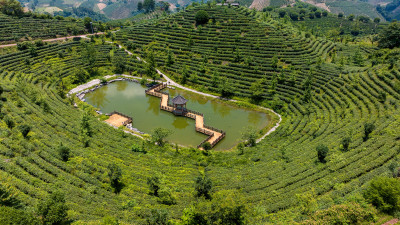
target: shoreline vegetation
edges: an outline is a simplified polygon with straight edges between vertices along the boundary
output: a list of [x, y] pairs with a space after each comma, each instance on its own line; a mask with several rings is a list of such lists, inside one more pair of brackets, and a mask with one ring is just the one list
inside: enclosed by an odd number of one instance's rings
[[[180, 87], [175, 86], [175, 83], [171, 83], [168, 87], [173, 87], [179, 90], [188, 91], [193, 90], [192, 94], [193, 93], [202, 95], [209, 100], [216, 101], [221, 104], [226, 104], [247, 110], [251, 110], [261, 112], [266, 114], [269, 120], [268, 125], [257, 131], [258, 136], [257, 137], [256, 143], [258, 143], [267, 137], [271, 133], [275, 131], [279, 126], [282, 121], [282, 116], [271, 109], [256, 105], [243, 101], [235, 99], [220, 98], [219, 96], [210, 97], [209, 94], [187, 88], [183, 89]], [[140, 81], [144, 77], [133, 76], [125, 74], [115, 74], [113, 75], [107, 75], [99, 79], [94, 79], [87, 82], [79, 85], [69, 91], [67, 95], [69, 97], [75, 96], [80, 101], [84, 102], [89, 105], [91, 105], [85, 102], [84, 97], [86, 93], [92, 92], [102, 87], [111, 83], [119, 81], [134, 82], [140, 83]], [[150, 134], [141, 134], [141, 132], [136, 132], [130, 129], [126, 128], [123, 129], [133, 135], [143, 139], [146, 137], [144, 135], [148, 136]], [[103, 115], [100, 110], [95, 110], [99, 117]], [[235, 149], [238, 144], [233, 147], [234, 148], [223, 150], [221, 151], [230, 151]], [[159, 83], [164, 82], [161, 80], [155, 80]], [[154, 80], [148, 79], [146, 80], [151, 82]], [[117, 129], [119, 128], [113, 127]]]

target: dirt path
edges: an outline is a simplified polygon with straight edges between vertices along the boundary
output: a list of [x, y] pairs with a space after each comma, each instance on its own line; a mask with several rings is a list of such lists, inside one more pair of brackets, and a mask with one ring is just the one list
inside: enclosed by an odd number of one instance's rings
[[391, 225], [398, 224], [400, 221], [399, 219], [392, 219], [392, 220], [385, 222], [387, 223], [381, 224], [384, 225]]
[[[49, 39], [41, 40], [44, 42], [49, 42], [62, 40], [75, 38], [77, 37], [84, 38], [88, 38], [87, 36], [93, 35], [97, 35], [104, 34], [104, 32], [98, 32], [100, 33], [90, 34], [81, 35], [71, 36], [57, 38]], [[10, 47], [17, 46], [17, 43], [13, 43], [13, 44], [0, 45], [0, 48]]]

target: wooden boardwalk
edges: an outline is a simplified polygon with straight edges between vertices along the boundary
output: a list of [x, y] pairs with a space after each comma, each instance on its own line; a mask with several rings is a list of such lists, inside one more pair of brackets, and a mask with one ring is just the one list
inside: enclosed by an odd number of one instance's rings
[[[212, 148], [221, 140], [225, 137], [225, 132], [221, 130], [208, 126], [204, 124], [204, 114], [190, 110], [187, 110], [187, 112], [181, 115], [195, 120], [195, 127], [196, 131], [210, 136], [202, 142], [197, 146], [200, 149], [202, 149], [202, 145], [206, 142], [210, 142]], [[169, 94], [161, 91], [163, 89], [167, 87], [167, 83], [161, 83], [146, 90], [145, 93], [149, 95], [155, 96], [161, 98], [160, 107], [163, 110], [173, 113], [175, 109], [173, 105], [169, 104]]]

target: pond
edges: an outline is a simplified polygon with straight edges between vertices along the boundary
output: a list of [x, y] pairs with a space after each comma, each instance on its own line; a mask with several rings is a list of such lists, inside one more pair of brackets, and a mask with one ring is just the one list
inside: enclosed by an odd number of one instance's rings
[[[134, 82], [124, 81], [117, 81], [95, 90], [85, 95], [85, 98], [88, 103], [98, 108], [104, 113], [109, 113], [116, 110], [133, 118], [133, 126], [143, 132], [150, 133], [154, 128], [161, 127], [171, 130], [173, 132], [167, 139], [172, 142], [187, 146], [195, 147], [204, 140], [207, 136], [195, 131], [195, 120], [186, 117], [174, 116], [172, 113], [160, 110], [160, 98], [144, 94], [147, 87]], [[205, 124], [225, 131], [227, 135], [212, 149], [219, 150], [226, 150], [235, 146], [240, 140], [242, 133], [248, 127], [253, 127], [260, 130], [269, 124], [269, 116], [265, 113], [239, 108], [225, 103], [221, 101], [190, 92], [181, 90], [175, 90], [166, 88], [162, 91], [170, 93], [171, 99], [179, 94], [188, 100], [187, 108], [204, 114], [204, 118]]]

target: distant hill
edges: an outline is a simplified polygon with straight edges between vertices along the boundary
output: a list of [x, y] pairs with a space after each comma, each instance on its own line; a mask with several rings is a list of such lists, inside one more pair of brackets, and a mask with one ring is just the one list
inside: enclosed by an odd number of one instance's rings
[[400, 20], [400, 0], [392, 0], [394, 1], [387, 4], [379, 4], [377, 7], [377, 11], [387, 20], [394, 20], [392, 19]]

